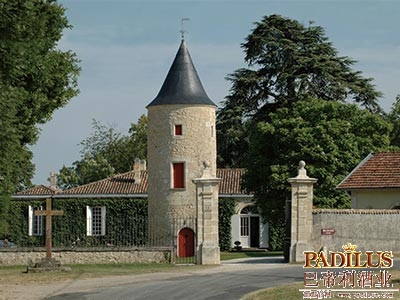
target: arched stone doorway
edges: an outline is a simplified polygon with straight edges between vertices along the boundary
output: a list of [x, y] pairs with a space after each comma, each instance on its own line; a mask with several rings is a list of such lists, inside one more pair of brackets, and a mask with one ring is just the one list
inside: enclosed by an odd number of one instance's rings
[[258, 248], [260, 245], [260, 217], [258, 213], [256, 206], [246, 206], [241, 210], [240, 215], [240, 229], [241, 243], [242, 247]]
[[178, 234], [178, 257], [190, 257], [194, 256], [194, 248], [195, 244], [194, 239], [194, 231], [190, 228], [185, 227], [180, 230]]
[[232, 215], [231, 220], [232, 229], [231, 233], [232, 247], [235, 247], [235, 242], [238, 240], [243, 248], [268, 248], [268, 237], [269, 239], [268, 230], [268, 224], [264, 222], [258, 211], [257, 207], [253, 204], [239, 203], [236, 207], [236, 214]]

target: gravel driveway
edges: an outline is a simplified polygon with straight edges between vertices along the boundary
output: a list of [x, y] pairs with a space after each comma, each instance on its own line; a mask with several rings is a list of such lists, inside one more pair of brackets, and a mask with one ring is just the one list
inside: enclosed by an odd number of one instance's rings
[[[258, 258], [242, 259], [223, 261], [220, 266], [197, 270], [170, 272], [162, 272], [137, 275], [130, 275], [94, 278], [82, 279], [78, 278], [61, 282], [54, 282], [46, 284], [5, 284], [0, 286], [0, 300], [36, 300], [50, 298], [63, 294], [65, 295], [72, 292], [76, 295], [80, 293], [84, 294], [96, 290], [96, 289], [141, 283], [149, 283], [147, 282], [176, 278], [186, 276], [214, 274], [228, 272], [238, 272], [245, 269], [265, 269], [268, 264], [268, 269], [273, 268], [280, 268], [286, 265], [282, 263], [282, 258], [270, 257]], [[64, 299], [76, 299], [78, 298], [61, 297]]]

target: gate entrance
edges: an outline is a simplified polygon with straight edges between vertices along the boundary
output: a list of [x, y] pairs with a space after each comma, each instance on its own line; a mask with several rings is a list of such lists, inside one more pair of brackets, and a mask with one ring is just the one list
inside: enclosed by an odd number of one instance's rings
[[194, 248], [195, 244], [194, 239], [194, 231], [191, 229], [186, 227], [180, 230], [178, 236], [178, 257], [190, 257], [194, 256]]
[[254, 206], [246, 206], [241, 210], [240, 215], [240, 240], [242, 247], [247, 248], [251, 247], [256, 248], [260, 247], [260, 217], [257, 208]]

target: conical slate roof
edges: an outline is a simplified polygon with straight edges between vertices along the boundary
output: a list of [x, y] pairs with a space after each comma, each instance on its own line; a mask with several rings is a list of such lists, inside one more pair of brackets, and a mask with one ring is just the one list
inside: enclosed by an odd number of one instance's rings
[[175, 104], [195, 104], [210, 105], [217, 106], [208, 97], [203, 87], [186, 46], [183, 38], [181, 44], [174, 60], [165, 80], [157, 96], [148, 106]]

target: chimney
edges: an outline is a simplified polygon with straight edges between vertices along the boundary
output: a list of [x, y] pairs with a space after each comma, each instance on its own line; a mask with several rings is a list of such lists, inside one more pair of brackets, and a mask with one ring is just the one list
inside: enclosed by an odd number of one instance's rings
[[146, 160], [142, 160], [138, 158], [137, 157], [134, 161], [134, 167], [133, 165], [134, 175], [134, 179], [136, 184], [140, 184], [141, 180], [141, 173], [146, 170]]
[[50, 188], [54, 190], [55, 190], [59, 189], [57, 187], [57, 177], [55, 172], [50, 172]]
[[141, 165], [141, 171], [146, 171], [147, 167], [147, 164], [146, 159], [145, 161], [144, 159], [140, 161]]

